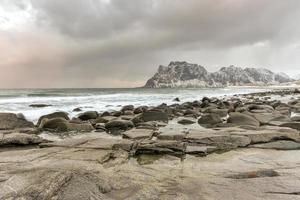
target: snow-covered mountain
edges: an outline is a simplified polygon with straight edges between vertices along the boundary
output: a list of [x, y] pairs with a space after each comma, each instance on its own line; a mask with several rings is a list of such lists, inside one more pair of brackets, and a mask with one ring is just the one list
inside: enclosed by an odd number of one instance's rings
[[185, 88], [191, 87], [192, 88], [202, 87], [200, 88], [209, 87], [215, 87], [238, 86], [246, 86], [267, 85], [271, 85], [295, 81], [287, 75], [283, 73], [275, 73], [267, 69], [261, 68], [243, 68], [232, 66], [226, 67], [222, 67], [219, 71], [211, 73], [206, 70], [203, 66], [196, 64], [192, 64], [185, 62], [181, 62], [177, 61], [175, 62], [170, 62], [169, 66], [164, 66], [160, 65], [156, 74], [151, 78], [147, 82], [144, 87], [151, 88], [174, 88], [178, 87]]

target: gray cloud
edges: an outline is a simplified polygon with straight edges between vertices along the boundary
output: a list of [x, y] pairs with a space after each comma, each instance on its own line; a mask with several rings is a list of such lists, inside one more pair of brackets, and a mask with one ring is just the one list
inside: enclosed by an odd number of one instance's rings
[[[29, 0], [1, 0], [0, 8], [13, 10], [15, 15], [0, 16], [0, 51], [6, 50], [6, 54], [0, 55], [1, 83], [5, 87], [33, 86], [51, 87], [129, 87], [141, 85], [147, 78], [153, 74], [159, 64], [166, 64], [172, 60], [184, 60], [201, 64], [208, 67], [212, 72], [220, 67], [232, 64], [243, 66], [260, 67], [267, 67], [273, 70], [294, 73], [300, 73], [300, 47], [300, 28], [297, 23], [300, 16], [300, 0], [243, 0], [239, 1], [231, 0], [207, 0], [203, 1], [193, 0], [133, 0], [129, 1], [119, 0]], [[27, 16], [26, 20], [17, 20], [20, 16]], [[3, 28], [5, 24], [12, 25], [8, 28]], [[18, 75], [18, 71], [23, 71], [22, 76]], [[12, 21], [4, 22], [9, 17]]]

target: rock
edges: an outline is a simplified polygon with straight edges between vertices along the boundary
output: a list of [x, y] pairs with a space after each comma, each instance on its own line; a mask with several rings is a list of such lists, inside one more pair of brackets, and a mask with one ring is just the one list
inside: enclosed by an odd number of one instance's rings
[[34, 127], [34, 125], [33, 123], [26, 120], [23, 115], [19, 115], [12, 113], [0, 113], [0, 130], [14, 129], [19, 128], [27, 128]]
[[286, 122], [288, 123], [284, 123], [279, 126], [281, 127], [288, 127], [293, 129], [300, 130], [300, 122]]
[[67, 120], [71, 120], [70, 119], [67, 113], [65, 112], [53, 112], [55, 113], [51, 113], [46, 115], [41, 116], [38, 121], [37, 126], [40, 126], [41, 121], [46, 118], [48, 119], [59, 118], [63, 118]]
[[274, 177], [279, 176], [279, 173], [273, 170], [268, 170], [269, 169], [265, 170], [262, 170], [246, 172], [241, 173], [237, 174], [230, 175], [225, 178], [240, 179], [247, 179], [252, 178], [269, 177]]
[[177, 140], [179, 141], [186, 137], [187, 131], [182, 130], [175, 127], [163, 127], [165, 128], [160, 128], [158, 131], [157, 138], [161, 140]]
[[138, 140], [143, 139], [151, 139], [153, 135], [154, 131], [153, 130], [145, 129], [132, 129], [123, 133], [122, 134], [123, 138], [128, 139]]
[[226, 117], [228, 114], [228, 109], [220, 109], [212, 108], [208, 108], [206, 109], [202, 112], [207, 113], [213, 113], [219, 115], [221, 117]]
[[178, 102], [180, 102], [180, 99], [177, 97], [173, 99], [173, 101]]
[[75, 123], [71, 123], [66, 120], [67, 119], [61, 118], [56, 118], [50, 119], [44, 118], [40, 124], [40, 128], [47, 130], [58, 132], [67, 132], [71, 131], [82, 132], [90, 132], [94, 130], [93, 126], [89, 123], [80, 123], [82, 124]]
[[53, 105], [47, 104], [32, 104], [30, 105], [29, 106], [29, 107], [38, 108], [49, 107]]
[[241, 113], [235, 112], [231, 112], [233, 113], [229, 113], [229, 118], [227, 120], [228, 123], [230, 123], [238, 125], [246, 125], [257, 126], [257, 128], [260, 124], [259, 121], [252, 117], [252, 116]]
[[98, 112], [94, 111], [86, 111], [86, 112], [79, 114], [78, 118], [84, 121], [90, 120], [92, 119], [96, 119], [98, 116], [99, 115]]
[[139, 114], [148, 110], [148, 106], [140, 106], [136, 108], [135, 108], [133, 112], [135, 113], [133, 114]]
[[251, 147], [264, 149], [268, 149], [285, 150], [295, 150], [300, 149], [300, 143], [294, 142], [295, 141], [284, 140], [281, 140], [277, 141], [266, 143], [252, 145]]
[[195, 154], [199, 156], [205, 156], [210, 153], [215, 152], [213, 151], [217, 150], [217, 147], [213, 146], [201, 146], [187, 145], [185, 153], [188, 154]]
[[124, 131], [128, 130], [134, 127], [134, 125], [131, 121], [127, 120], [123, 120], [117, 119], [112, 121], [111, 121], [105, 124], [105, 128], [112, 134], [119, 134]]
[[21, 133], [16, 133], [4, 134], [0, 133], [0, 147], [8, 146], [25, 145], [34, 145], [42, 143], [44, 140], [36, 135]]
[[115, 111], [109, 114], [112, 116], [117, 117], [118, 117], [122, 115], [124, 113], [120, 111]]
[[150, 140], [144, 140], [146, 141], [141, 141], [136, 148], [135, 154], [137, 155], [142, 154], [164, 154], [179, 155], [183, 155], [185, 151], [186, 147], [186, 146], [183, 142], [177, 141], [171, 141], [163, 140], [165, 141], [158, 140], [154, 141]]
[[126, 115], [134, 115], [134, 112], [130, 110], [127, 110], [123, 112], [125, 116]]
[[94, 127], [97, 131], [98, 132], [106, 132], [105, 123], [98, 123], [94, 125]]
[[157, 111], [147, 111], [142, 113], [141, 118], [144, 122], [153, 121], [159, 121], [168, 122], [168, 116], [165, 112]]
[[291, 120], [293, 121], [300, 122], [300, 116], [295, 116], [291, 117]]
[[206, 128], [210, 128], [217, 124], [222, 123], [222, 121], [221, 117], [217, 114], [212, 113], [210, 114], [206, 114], [202, 115], [200, 119], [199, 118], [198, 123], [202, 126]]
[[133, 111], [134, 110], [134, 106], [132, 105], [125, 105], [127, 106], [123, 106], [121, 110], [121, 112], [125, 113], [123, 112], [127, 111]]
[[73, 112], [81, 112], [83, 110], [80, 108], [75, 108], [74, 107]]
[[178, 124], [187, 125], [196, 123], [196, 122], [190, 119], [184, 118], [182, 119], [181, 119], [178, 121], [177, 122]]

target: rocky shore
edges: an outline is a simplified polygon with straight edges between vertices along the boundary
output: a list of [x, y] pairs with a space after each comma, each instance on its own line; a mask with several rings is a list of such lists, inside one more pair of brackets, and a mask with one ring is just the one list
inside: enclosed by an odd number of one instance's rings
[[[37, 124], [27, 121], [22, 114], [0, 113], [0, 199], [131, 199], [246, 199], [300, 199], [300, 91], [296, 89], [291, 90], [287, 89], [218, 98], [205, 98], [191, 102], [180, 103], [180, 99], [174, 99], [174, 104], [170, 105], [163, 104], [154, 107], [126, 105], [119, 111], [98, 113], [97, 111], [80, 112], [76, 118], [70, 119], [66, 112], [57, 112], [40, 117]], [[55, 140], [45, 136], [45, 134], [55, 136]]]

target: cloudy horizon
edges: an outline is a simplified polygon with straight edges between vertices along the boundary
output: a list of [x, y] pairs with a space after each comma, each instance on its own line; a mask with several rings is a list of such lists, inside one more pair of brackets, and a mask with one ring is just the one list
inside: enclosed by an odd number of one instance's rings
[[171, 61], [185, 61], [202, 65], [209, 71], [213, 72], [222, 67], [233, 65], [243, 67], [263, 67], [276, 72], [284, 72], [292, 76], [300, 75], [300, 30], [298, 19], [300, 19], [300, 1], [296, 0], [200, 0], [127, 0], [0, 0], [0, 88], [29, 88], [104, 87], [108, 88], [117, 87], [138, 87], [143, 85], [156, 71], [159, 65], [167, 65]]

